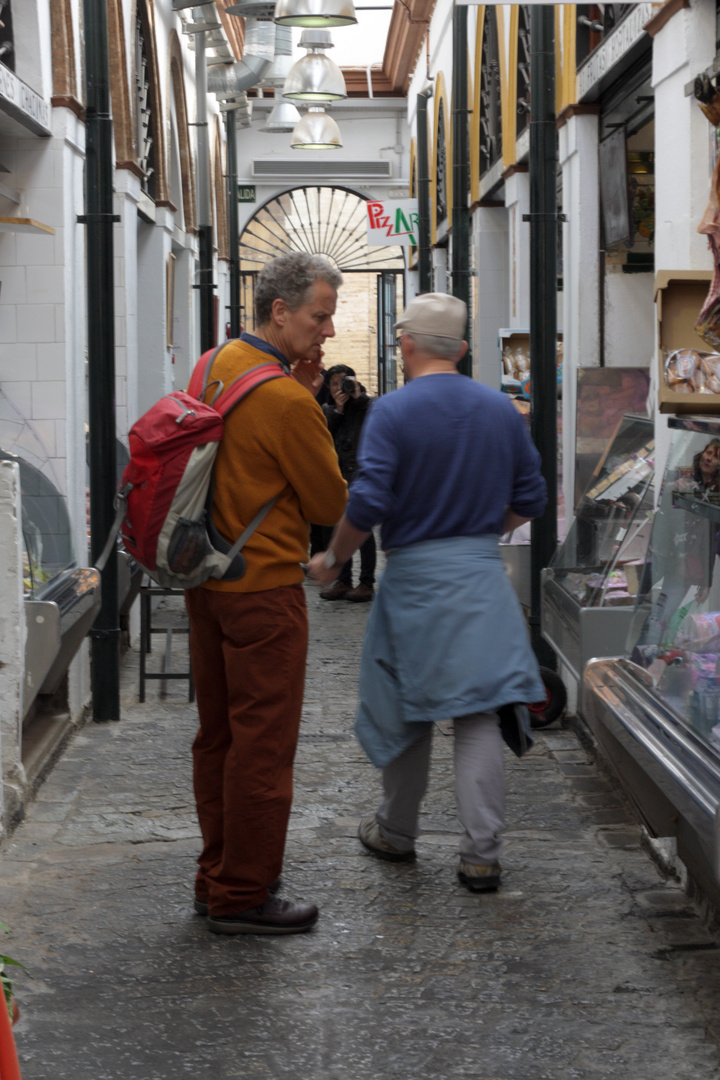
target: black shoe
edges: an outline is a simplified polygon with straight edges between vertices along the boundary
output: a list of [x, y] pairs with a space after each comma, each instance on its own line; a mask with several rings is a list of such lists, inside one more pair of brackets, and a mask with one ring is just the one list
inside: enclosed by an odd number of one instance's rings
[[[208, 901], [195, 898], [194, 903], [194, 909], [196, 913], [202, 916], [208, 916], [209, 912], [209, 908]], [[280, 890], [282, 886], [282, 879], [280, 875], [268, 886], [268, 890], [271, 895], [276, 895]]]
[[263, 904], [231, 915], [219, 916], [208, 915], [207, 928], [216, 934], [257, 934], [280, 935], [305, 932], [311, 929], [317, 921], [319, 915], [318, 908], [312, 904], [297, 904], [270, 896]]

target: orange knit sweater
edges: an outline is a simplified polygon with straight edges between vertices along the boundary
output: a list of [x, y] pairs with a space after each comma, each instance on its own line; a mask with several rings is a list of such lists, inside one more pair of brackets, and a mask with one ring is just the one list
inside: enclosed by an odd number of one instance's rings
[[[309, 522], [331, 526], [341, 518], [347, 499], [347, 486], [340, 473], [334, 447], [322, 410], [309, 391], [291, 378], [280, 378], [259, 386], [226, 417], [224, 433], [216, 461], [214, 483], [214, 523], [222, 535], [232, 544], [259, 510], [277, 494], [278, 500], [242, 549], [248, 567], [245, 576], [235, 582], [209, 579], [202, 587], [222, 591], [257, 592], [303, 581], [302, 562], [308, 561]], [[243, 371], [274, 358], [246, 343], [237, 341], [224, 348], [213, 365], [211, 378], [221, 380], [226, 387]]]

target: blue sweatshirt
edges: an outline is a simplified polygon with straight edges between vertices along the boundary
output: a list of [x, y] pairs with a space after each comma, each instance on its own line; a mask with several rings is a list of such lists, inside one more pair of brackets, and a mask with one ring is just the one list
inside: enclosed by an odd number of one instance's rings
[[529, 519], [541, 515], [546, 505], [546, 484], [540, 472], [540, 457], [530, 439], [526, 424], [508, 397], [495, 390], [455, 373], [425, 375], [375, 402], [363, 429], [359, 450], [359, 465], [348, 497], [347, 516], [353, 526], [364, 532], [381, 523], [382, 547], [387, 550], [434, 538], [502, 534], [506, 507]]

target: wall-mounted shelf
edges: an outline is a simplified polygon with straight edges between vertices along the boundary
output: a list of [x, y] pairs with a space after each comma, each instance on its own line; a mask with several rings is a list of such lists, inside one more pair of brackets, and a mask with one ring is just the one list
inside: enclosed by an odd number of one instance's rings
[[13, 217], [6, 217], [2, 216], [0, 219], [0, 232], [13, 232], [43, 234], [55, 235], [55, 229], [48, 225], [39, 222], [31, 218]]

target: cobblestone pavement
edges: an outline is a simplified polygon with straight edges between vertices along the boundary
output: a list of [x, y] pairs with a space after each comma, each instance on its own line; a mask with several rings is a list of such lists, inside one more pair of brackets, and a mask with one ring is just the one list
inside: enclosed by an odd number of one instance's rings
[[351, 735], [360, 641], [368, 607], [320, 601], [315, 587], [307, 586], [312, 631], [307, 696], [296, 774], [296, 793], [284, 871], [285, 895], [319, 902], [321, 921], [311, 934], [282, 938], [213, 936], [192, 909], [192, 885], [198, 841], [190, 784], [190, 747], [196, 720], [183, 683], [149, 684], [147, 704], [137, 704], [137, 656], [130, 654], [125, 665], [121, 723], [83, 727], [58, 763], [21, 825], [1, 850], [0, 917], [12, 928], [3, 949], [30, 969], [15, 980], [23, 1018], [15, 1029], [24, 1080], [168, 1080], [186, 1076], [201, 1080], [408, 1080], [423, 1076], [440, 1080], [712, 1080], [719, 1076], [717, 992], [720, 987], [718, 939], [705, 928], [677, 886], [664, 882], [640, 845], [640, 832], [569, 731], [549, 729], [522, 763], [508, 756], [509, 807], [503, 888], [496, 895], [472, 896], [457, 884], [450, 737], [437, 731], [432, 778], [416, 865], [383, 864], [364, 853], [355, 836], [359, 817], [377, 802], [378, 778]]

